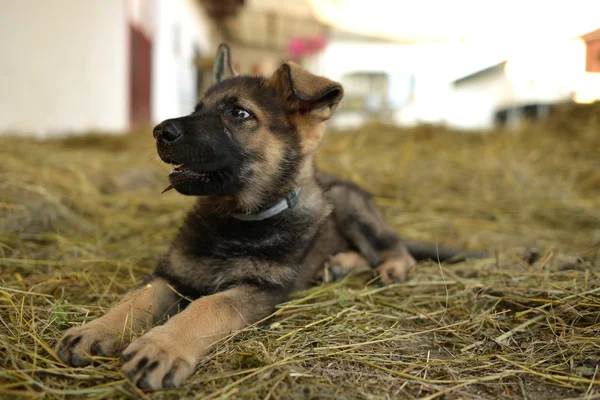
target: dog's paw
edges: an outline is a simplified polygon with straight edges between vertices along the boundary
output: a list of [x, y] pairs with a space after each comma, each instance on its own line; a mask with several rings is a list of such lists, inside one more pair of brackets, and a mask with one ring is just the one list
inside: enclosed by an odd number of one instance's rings
[[319, 270], [315, 278], [317, 282], [328, 283], [336, 282], [341, 280], [351, 271], [346, 269], [338, 265], [334, 264], [332, 265], [326, 265]]
[[379, 276], [381, 283], [386, 285], [395, 282], [402, 282], [408, 279], [409, 274], [416, 264], [416, 261], [409, 255], [406, 256], [389, 258], [374, 270], [375, 275]]
[[359, 253], [352, 251], [338, 253], [330, 257], [330, 258], [323, 268], [319, 269], [316, 276], [317, 281], [327, 283], [333, 282], [341, 280], [352, 271], [364, 267], [368, 267], [368, 262]]
[[64, 362], [69, 365], [78, 367], [88, 365], [99, 361], [104, 357], [115, 357], [125, 344], [123, 335], [101, 323], [96, 321], [93, 321], [85, 325], [71, 328], [67, 330], [62, 338], [58, 343], [56, 347], [56, 352], [59, 358]]
[[156, 327], [140, 338], [136, 339], [126, 348], [121, 357], [123, 364], [121, 368], [127, 377], [142, 390], [152, 391], [170, 388], [178, 387], [193, 373], [197, 360], [180, 343], [180, 338], [170, 334], [165, 326]]

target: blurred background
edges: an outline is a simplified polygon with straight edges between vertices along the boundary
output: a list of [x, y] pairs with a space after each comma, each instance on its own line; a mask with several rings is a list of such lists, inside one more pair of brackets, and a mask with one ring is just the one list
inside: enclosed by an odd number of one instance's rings
[[45, 137], [94, 131], [120, 133], [191, 112], [198, 96], [210, 85], [214, 49], [223, 40], [231, 45], [236, 68], [243, 74], [269, 74], [284, 60], [293, 59], [311, 71], [342, 82], [347, 94], [331, 125], [337, 128], [359, 127], [373, 119], [398, 126], [413, 126], [420, 123], [443, 124], [453, 128], [476, 130], [546, 118], [554, 106], [566, 103], [591, 103], [600, 98], [600, 2], [576, 0], [571, 2], [509, 1], [494, 5], [472, 0], [443, 1], [355, 0], [52, 0], [3, 0], [0, 4], [0, 54], [0, 132]]

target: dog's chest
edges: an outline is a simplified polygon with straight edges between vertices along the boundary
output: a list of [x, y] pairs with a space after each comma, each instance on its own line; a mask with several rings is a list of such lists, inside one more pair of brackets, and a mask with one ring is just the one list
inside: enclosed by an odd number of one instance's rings
[[266, 221], [242, 221], [231, 219], [216, 223], [209, 221], [201, 223], [187, 224], [176, 240], [183, 251], [193, 257], [205, 259], [225, 261], [235, 259], [252, 259], [256, 262], [264, 261], [270, 263], [274, 262], [292, 264], [298, 262], [297, 257], [309, 246], [311, 238], [315, 235], [319, 225], [310, 219], [304, 218], [274, 218]]
[[301, 215], [290, 218], [274, 218], [267, 221], [248, 222], [232, 220], [216, 222], [192, 215], [187, 218], [166, 259], [158, 268], [157, 274], [177, 283], [178, 288], [192, 297], [210, 294], [235, 284], [243, 282], [273, 286], [291, 286], [298, 275], [298, 271], [311, 247], [320, 225], [320, 220]]

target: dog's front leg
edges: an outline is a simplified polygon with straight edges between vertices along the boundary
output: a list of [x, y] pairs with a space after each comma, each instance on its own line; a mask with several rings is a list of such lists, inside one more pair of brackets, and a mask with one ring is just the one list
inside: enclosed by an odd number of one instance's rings
[[137, 335], [148, 329], [167, 315], [176, 311], [176, 304], [179, 297], [169, 286], [166, 281], [160, 278], [155, 278], [148, 283], [127, 293], [122, 301], [107, 311], [105, 315], [86, 324], [68, 329], [56, 347], [57, 356], [66, 363], [75, 366], [83, 366], [93, 363], [93, 356], [115, 356], [130, 342], [133, 335]]
[[124, 363], [122, 369], [128, 377], [142, 389], [153, 390], [179, 386], [193, 371], [200, 358], [206, 355], [213, 344], [231, 333], [268, 316], [283, 298], [281, 290], [265, 289], [250, 285], [242, 285], [193, 301], [185, 310], [173, 317], [164, 325], [155, 327], [146, 334], [132, 342], [124, 351], [122, 357]]

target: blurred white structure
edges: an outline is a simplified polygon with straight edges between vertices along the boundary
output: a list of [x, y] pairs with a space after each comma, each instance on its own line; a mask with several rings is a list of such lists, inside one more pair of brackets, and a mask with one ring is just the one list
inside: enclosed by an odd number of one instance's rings
[[41, 137], [57, 134], [95, 131], [122, 133], [138, 122], [156, 121], [190, 111], [196, 99], [196, 80], [194, 62], [196, 54], [212, 52], [206, 19], [197, 0], [3, 0], [0, 5], [0, 55], [0, 133], [18, 133], [33, 134]]
[[[329, 125], [339, 128], [357, 127], [374, 118], [402, 126], [409, 126], [420, 123], [437, 123], [464, 129], [490, 129], [497, 123], [517, 123], [525, 117], [542, 118], [548, 114], [552, 105], [569, 101], [590, 102], [600, 99], [600, 64], [600, 40], [600, 30], [577, 38], [530, 43], [524, 39], [521, 46], [507, 46], [500, 50], [485, 43], [473, 44], [461, 41], [441, 43], [429, 42], [400, 43], [371, 39], [358, 39], [346, 34], [334, 34], [324, 51], [307, 66], [315, 72], [338, 80], [345, 85], [346, 98]], [[374, 95], [379, 102], [379, 112], [370, 112], [369, 105]], [[382, 75], [388, 87], [380, 88]], [[362, 102], [355, 100], [356, 96], [362, 97]], [[472, 68], [475, 64], [484, 68]]]
[[555, 104], [573, 101], [580, 102], [589, 102], [600, 99], [600, 72], [586, 72], [587, 52], [586, 42], [582, 37], [574, 39], [549, 43], [539, 43], [535, 46], [514, 54], [506, 60], [458, 79], [453, 82], [455, 96], [447, 122], [451, 125], [463, 128], [491, 128], [495, 122], [513, 124], [520, 122], [524, 117], [543, 118], [547, 115], [551, 106]]
[[165, 119], [188, 114], [193, 110], [203, 83], [196, 67], [196, 57], [213, 57], [214, 47], [210, 30], [210, 23], [201, 6], [197, 0], [129, 0], [130, 3], [144, 4], [153, 3], [153, 18], [156, 22], [152, 32], [153, 43], [152, 60], [152, 93], [151, 98], [152, 104], [150, 121], [159, 122]]
[[[475, 0], [406, 2], [390, 0], [311, 0], [320, 19], [339, 30], [395, 42], [376, 46], [362, 46], [346, 38], [334, 37], [318, 61], [310, 67], [316, 72], [329, 75], [344, 82], [344, 77], [386, 73], [389, 83], [389, 105], [392, 109], [392, 121], [400, 125], [412, 125], [418, 123], [442, 123], [461, 128], [490, 128], [497, 108], [533, 101], [541, 114], [546, 112], [545, 103], [559, 101], [573, 93], [575, 101], [590, 101], [598, 97], [598, 71], [584, 70], [584, 51], [581, 38], [570, 41], [562, 40], [598, 27], [599, 1], [574, 0], [567, 3], [538, 0], [526, 1], [510, 0], [492, 11]], [[369, 118], [369, 113], [351, 112], [341, 107], [331, 124], [341, 126], [357, 126]], [[589, 34], [582, 38], [587, 43], [588, 61], [591, 47], [600, 49], [600, 42]], [[408, 102], [394, 100], [405, 99], [407, 86], [409, 91]], [[460, 77], [466, 77], [455, 86], [453, 82]], [[485, 74], [473, 74], [484, 69]]]
[[[358, 126], [373, 117], [405, 126], [420, 123], [441, 123], [464, 128], [488, 128], [498, 115], [517, 120], [526, 107], [535, 106], [539, 114], [548, 111], [543, 106], [572, 98], [576, 101], [591, 101], [600, 97], [600, 30], [573, 40], [561, 41], [556, 36], [570, 37], [563, 33], [598, 22], [593, 10], [600, 9], [600, 1], [592, 9], [549, 3], [543, 7], [552, 9], [554, 18], [532, 23], [530, 16], [518, 14], [518, 31], [496, 29], [494, 24], [505, 23], [500, 17], [489, 20], [489, 13], [481, 7], [478, 18], [461, 12], [449, 15], [457, 6], [441, 1], [433, 14], [426, 3], [407, 4], [391, 0], [298, 0], [290, 3], [277, 0], [222, 1], [213, 0], [1, 0], [0, 5], [0, 133], [19, 133], [43, 136], [94, 131], [121, 133], [138, 126], [191, 112], [199, 92], [208, 85], [214, 48], [223, 36], [233, 48], [234, 65], [243, 73], [268, 74], [296, 48], [296, 58], [312, 71], [344, 83], [346, 96], [331, 124], [338, 127]], [[243, 4], [243, 11], [225, 21], [214, 16], [231, 5]], [[461, 39], [477, 37], [484, 34], [478, 45], [471, 47]], [[523, 32], [538, 32], [544, 27], [544, 41]], [[530, 15], [539, 8], [527, 3]], [[297, 50], [316, 45], [314, 52]], [[520, 40], [508, 43], [507, 34]], [[562, 18], [565, 11], [577, 19]], [[326, 36], [327, 26], [335, 27]]]
[[0, 5], [0, 88], [0, 133], [31, 134], [41, 137], [91, 132], [122, 133], [136, 127], [189, 113], [193, 110], [199, 93], [209, 86], [214, 52], [219, 42], [226, 40], [232, 48], [234, 66], [242, 73], [266, 74], [272, 72], [289, 52], [289, 39], [294, 38], [300, 45], [325, 37], [326, 26], [315, 19], [308, 0], [289, 2], [273, 0], [1, 0]]
[[411, 92], [411, 66], [404, 62], [410, 53], [410, 47], [403, 43], [360, 36], [349, 33], [334, 30], [329, 34], [327, 46], [324, 51], [309, 60], [304, 62], [304, 66], [315, 73], [343, 83], [345, 91], [345, 96], [330, 125], [334, 127], [350, 127], [359, 126], [376, 115], [380, 115], [397, 108], [407, 103]]
[[[345, 97], [329, 125], [335, 128], [356, 128], [373, 119], [402, 126], [410, 126], [420, 123], [445, 123], [452, 117], [453, 93], [451, 82], [458, 73], [464, 69], [464, 64], [471, 65], [481, 62], [481, 55], [473, 57], [465, 52], [460, 42], [427, 41], [419, 39], [405, 41], [374, 38], [333, 30], [324, 51], [304, 65], [313, 72], [341, 82], [345, 90]], [[387, 84], [382, 89], [382, 83]]]

